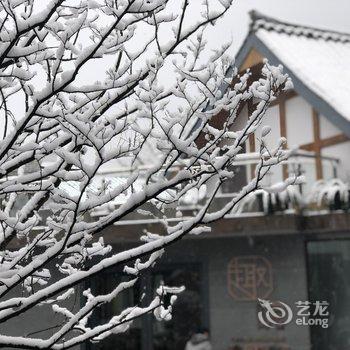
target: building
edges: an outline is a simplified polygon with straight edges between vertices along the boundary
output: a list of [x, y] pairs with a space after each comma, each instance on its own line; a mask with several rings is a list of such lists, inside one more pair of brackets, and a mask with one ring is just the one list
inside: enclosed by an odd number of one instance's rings
[[[257, 197], [255, 206], [239, 216], [233, 215], [212, 226], [212, 232], [198, 237], [189, 237], [169, 248], [162, 261], [141, 280], [133, 295], [129, 294], [101, 311], [98, 318], [106, 318], [133, 300], [138, 300], [144, 289], [150, 290], [161, 280], [170, 285], [186, 285], [186, 289], [176, 305], [173, 322], [161, 323], [154, 321], [151, 316], [138, 320], [130, 332], [121, 336], [111, 337], [99, 345], [88, 346], [89, 349], [162, 350], [182, 350], [191, 332], [200, 326], [209, 328], [214, 350], [263, 350], [350, 349], [350, 219], [349, 209], [350, 151], [350, 69], [350, 35], [286, 23], [252, 12], [249, 33], [236, 57], [236, 63], [240, 71], [251, 70], [253, 79], [258, 77], [265, 56], [271, 64], [282, 64], [286, 72], [292, 77], [294, 89], [275, 101], [267, 113], [264, 124], [274, 125], [270, 140], [272, 144], [281, 136], [287, 137], [289, 147], [297, 149], [291, 160], [275, 170], [267, 182], [279, 181], [293, 172], [305, 173], [306, 183], [284, 197]], [[126, 220], [106, 230], [103, 237], [118, 250], [136, 243], [145, 226], [151, 231], [160, 230], [157, 220], [143, 221], [134, 214]], [[259, 306], [258, 298], [284, 302], [293, 310], [294, 318], [287, 324], [272, 328], [264, 326], [258, 319]], [[329, 327], [301, 325], [294, 322], [299, 303], [308, 301], [313, 303], [326, 301], [329, 305], [326, 311]], [[92, 287], [102, 291], [122, 275], [112, 271], [95, 280]], [[250, 178], [255, 156], [243, 158], [239, 164], [242, 184]], [[258, 134], [247, 142], [245, 151], [254, 155], [259, 139]], [[243, 122], [251, 109], [248, 102], [239, 117]], [[188, 202], [186, 210], [196, 210], [201, 203]], [[218, 200], [223, 200], [235, 189], [228, 188]]]

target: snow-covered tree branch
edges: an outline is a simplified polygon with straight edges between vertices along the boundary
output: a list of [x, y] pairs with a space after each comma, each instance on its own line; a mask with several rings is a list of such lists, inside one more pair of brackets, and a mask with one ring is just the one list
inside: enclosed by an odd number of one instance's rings
[[[98, 341], [111, 334], [125, 332], [136, 317], [153, 312], [157, 319], [170, 320], [172, 307], [182, 287], [160, 285], [151, 303], [146, 307], [132, 305], [103, 324], [92, 326], [88, 320], [96, 309], [118, 297], [123, 290], [132, 288], [140, 275], [156, 263], [166, 247], [188, 234], [206, 232], [209, 224], [238, 209], [247, 196], [261, 187], [261, 181], [270, 168], [289, 157], [282, 138], [276, 149], [269, 149], [263, 140], [269, 129], [262, 129], [260, 152], [261, 158], [256, 170], [256, 177], [236, 194], [221, 208], [213, 208], [212, 204], [223, 183], [235, 180], [231, 167], [246, 140], [259, 126], [270, 103], [291, 83], [280, 67], [272, 67], [266, 61], [260, 80], [250, 83], [250, 74], [227, 76], [227, 70], [232, 63], [226, 54], [228, 45], [219, 48], [203, 60], [205, 28], [223, 16], [231, 5], [231, 0], [205, 1], [197, 18], [191, 13], [194, 1], [142, 0], [90, 0], [84, 1], [52, 0], [44, 3], [38, 0], [0, 0], [0, 115], [1, 119], [0, 168], [0, 323], [5, 323], [40, 305], [50, 306], [52, 313], [62, 314], [62, 321], [46, 339], [34, 336], [0, 334], [0, 346], [24, 349], [67, 349], [88, 340]], [[139, 246], [123, 252], [115, 252], [103, 241], [103, 230], [136, 211], [141, 215], [152, 216], [149, 206], [156, 208], [166, 233], [142, 232]], [[107, 269], [121, 265], [129, 278], [104, 295], [93, 295], [82, 283]], [[205, 202], [199, 211], [175, 224], [167, 220], [167, 208], [173, 208], [177, 216], [181, 218], [180, 205], [183, 197], [192, 189], [199, 189], [204, 186], [208, 189]], [[249, 100], [254, 101], [254, 109], [242, 130], [231, 131], [241, 107]], [[60, 303], [78, 292], [85, 303], [76, 311], [69, 310]], [[124, 169], [128, 176], [117, 178], [118, 182], [103, 181], [101, 174], [107, 169]], [[220, 113], [224, 116], [219, 130], [211, 125], [211, 119]], [[96, 80], [93, 71], [101, 67], [103, 71]], [[197, 142], [201, 136], [206, 140], [204, 145]], [[283, 186], [292, 183], [296, 179], [287, 179]], [[145, 167], [145, 158], [151, 166]]]

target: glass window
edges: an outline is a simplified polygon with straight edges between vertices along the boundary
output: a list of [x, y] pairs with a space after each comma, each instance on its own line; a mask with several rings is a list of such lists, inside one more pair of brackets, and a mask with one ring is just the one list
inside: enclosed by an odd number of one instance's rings
[[330, 304], [329, 309], [330, 316], [329, 321], [330, 325], [329, 328], [315, 327], [311, 327], [311, 337], [313, 349], [322, 350], [348, 350], [350, 346], [350, 276], [348, 272], [350, 267], [350, 241], [346, 240], [340, 240], [336, 241], [321, 241], [308, 243], [309, 279], [309, 287], [310, 299], [313, 301], [326, 301]]

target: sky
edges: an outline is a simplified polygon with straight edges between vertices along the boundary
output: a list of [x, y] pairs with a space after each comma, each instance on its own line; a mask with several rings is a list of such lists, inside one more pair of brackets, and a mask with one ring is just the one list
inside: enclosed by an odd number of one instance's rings
[[207, 35], [208, 45], [213, 48], [218, 39], [227, 37], [228, 40], [232, 39], [231, 55], [235, 54], [243, 41], [248, 29], [249, 19], [248, 13], [251, 9], [255, 9], [264, 14], [285, 21], [293, 23], [346, 32], [350, 33], [350, 0], [235, 0], [231, 8], [224, 18], [218, 22], [215, 30], [209, 29]]
[[[249, 18], [248, 11], [255, 9], [266, 15], [294, 23], [314, 26], [327, 29], [331, 29], [350, 33], [350, 0], [234, 0], [233, 5], [223, 18], [218, 21], [215, 26], [209, 26], [206, 35], [208, 48], [217, 48], [226, 42], [232, 41], [232, 45], [229, 53], [234, 57], [248, 31]], [[89, 80], [98, 80], [103, 76], [106, 69], [106, 65], [95, 65], [93, 69], [86, 69]], [[202, 0], [192, 0], [198, 7], [202, 2]], [[213, 5], [215, 0], [209, 0], [209, 4]], [[183, 2], [179, 0], [174, 0], [178, 4]], [[193, 21], [193, 12], [189, 17]], [[165, 79], [169, 81], [169, 74]]]

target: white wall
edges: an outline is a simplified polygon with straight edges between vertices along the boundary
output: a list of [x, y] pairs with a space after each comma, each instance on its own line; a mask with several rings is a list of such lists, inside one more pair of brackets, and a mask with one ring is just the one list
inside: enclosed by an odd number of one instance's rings
[[342, 131], [328, 120], [327, 118], [322, 115], [321, 114], [319, 118], [320, 124], [320, 134], [321, 138], [326, 138], [334, 136], [342, 133]]
[[255, 134], [255, 141], [257, 148], [259, 144], [259, 140], [261, 136], [261, 131], [262, 127], [267, 126], [271, 127], [271, 131], [269, 135], [265, 138], [267, 142], [267, 144], [269, 148], [274, 149], [277, 145], [278, 141], [280, 137], [280, 126], [279, 113], [279, 109], [278, 105], [269, 108], [264, 116], [261, 124], [258, 128]]
[[[297, 96], [286, 101], [287, 135], [289, 149], [308, 143], [313, 142], [314, 138], [313, 131], [312, 108], [302, 97]], [[350, 181], [350, 142], [347, 142], [324, 148], [322, 151], [322, 155], [338, 158], [340, 161], [338, 176], [345, 181]], [[341, 134], [343, 132], [333, 124], [327, 118], [320, 114], [320, 135], [322, 139]], [[306, 171], [307, 181], [312, 182], [316, 180], [316, 175], [314, 167], [314, 164], [311, 163], [304, 166]], [[333, 178], [333, 169], [330, 162], [323, 161], [323, 171], [325, 179]]]
[[[268, 109], [263, 119], [261, 124], [258, 128], [255, 134], [255, 142], [257, 150], [260, 146], [261, 129], [265, 126], [271, 127], [271, 132], [267, 135], [265, 139], [267, 144], [267, 147], [272, 150], [275, 149], [281, 136], [280, 131], [279, 106], [277, 105]], [[282, 181], [282, 166], [276, 166], [272, 168], [269, 174], [267, 174], [264, 180], [264, 185], [271, 185], [274, 183]]]
[[[301, 96], [296, 96], [286, 101], [286, 120], [287, 136], [288, 148], [293, 149], [297, 148], [302, 145], [310, 143], [314, 141], [314, 137], [312, 113], [312, 108]], [[302, 174], [306, 177], [306, 182], [303, 186], [303, 192], [308, 193], [316, 180], [316, 169], [315, 160], [310, 158], [305, 158], [301, 159], [294, 159], [298, 162], [302, 162]], [[297, 166], [296, 164], [291, 164], [289, 168], [291, 172], [295, 171]]]
[[[338, 169], [338, 177], [345, 181], [350, 182], [350, 141], [327, 147], [322, 149], [322, 155], [336, 158], [340, 161]], [[334, 136], [342, 134], [342, 130], [333, 124], [325, 117], [321, 115], [320, 118], [320, 128], [321, 138], [325, 138]], [[333, 170], [331, 164], [328, 162], [324, 162], [323, 170], [324, 178], [333, 178]]]
[[313, 142], [313, 131], [312, 110], [310, 105], [300, 96], [296, 96], [286, 101], [286, 113], [287, 135], [287, 139], [289, 148], [294, 148], [307, 143]]
[[[288, 147], [291, 149], [296, 148], [304, 144], [312, 143], [314, 140], [312, 109], [311, 105], [300, 96], [296, 96], [286, 101], [286, 119]], [[340, 161], [338, 168], [338, 175], [342, 180], [350, 182], [350, 141], [324, 148], [321, 155], [338, 158]], [[269, 147], [272, 148], [276, 147], [280, 134], [279, 107], [274, 105], [267, 112], [260, 127], [256, 130], [255, 137], [256, 148], [258, 149], [261, 132], [261, 128], [265, 125], [271, 126], [271, 132], [266, 138]], [[325, 117], [320, 114], [320, 135], [322, 139], [341, 134], [343, 132], [333, 124]], [[305, 188], [307, 192], [316, 180], [316, 168], [314, 159], [303, 159], [303, 168], [308, 184]], [[282, 180], [282, 167], [276, 167], [271, 174], [265, 178], [265, 184], [269, 184]], [[323, 160], [323, 171], [325, 179], [333, 178], [333, 172], [332, 163]], [[247, 108], [245, 107], [238, 118], [234, 130], [242, 128], [248, 117]], [[249, 142], [247, 142], [247, 151], [252, 152], [249, 148]]]
[[245, 105], [242, 110], [241, 112], [237, 117], [231, 128], [232, 131], [238, 131], [245, 127], [246, 124], [248, 119], [248, 110], [247, 105]]
[[[327, 156], [338, 158], [340, 160], [340, 164], [338, 167], [338, 177], [343, 180], [350, 183], [350, 141], [345, 142], [340, 144], [324, 148], [322, 151], [322, 155]], [[327, 178], [327, 176], [332, 177], [331, 170], [329, 167], [324, 166], [323, 169], [324, 173], [324, 177]]]
[[[270, 134], [266, 138], [267, 146], [271, 149], [276, 148], [280, 135], [279, 108], [278, 106], [274, 106], [269, 108], [264, 117], [261, 125], [257, 129], [255, 133], [255, 150], [250, 149], [249, 139], [247, 140], [246, 145], [246, 152], [254, 152], [260, 148], [260, 142], [261, 130], [263, 126], [270, 126], [271, 130]], [[265, 184], [270, 185], [273, 183], [278, 182], [282, 180], [282, 167], [276, 166], [265, 178]], [[248, 111], [247, 106], [245, 106], [233, 125], [232, 130], [236, 131], [241, 129], [245, 126], [248, 119]], [[247, 175], [249, 179], [251, 172], [249, 165], [247, 168]]]

